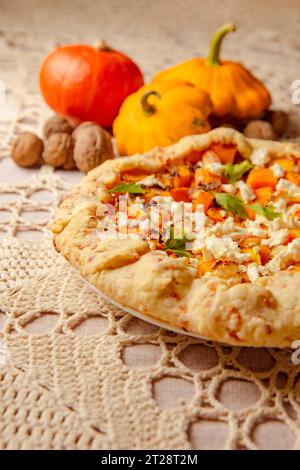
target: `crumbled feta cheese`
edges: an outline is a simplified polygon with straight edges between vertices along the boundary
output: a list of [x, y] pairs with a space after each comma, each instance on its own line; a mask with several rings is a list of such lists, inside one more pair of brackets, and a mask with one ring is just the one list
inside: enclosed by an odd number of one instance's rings
[[287, 208], [286, 213], [291, 216], [293, 216], [300, 208], [300, 204], [298, 203], [296, 204], [294, 204]]
[[239, 225], [235, 225], [233, 217], [229, 216], [224, 222], [217, 222], [214, 226], [207, 230], [207, 236], [209, 236], [213, 234], [216, 235], [229, 235], [232, 239], [240, 237], [242, 235], [247, 235], [247, 230]]
[[236, 191], [236, 187], [232, 184], [223, 184], [222, 187], [224, 191], [230, 194], [234, 194]]
[[246, 266], [242, 264], [241, 263], [238, 267], [238, 272], [242, 272], [242, 273], [247, 271], [247, 266]]
[[284, 229], [293, 228], [294, 224], [293, 219], [286, 214], [282, 214], [282, 216], [275, 219], [271, 221], [267, 221], [266, 224], [268, 227], [269, 236], [270, 236], [275, 232], [281, 229]]
[[128, 221], [127, 214], [120, 213], [118, 219], [118, 224], [120, 228], [123, 228], [127, 227], [128, 223]]
[[300, 187], [296, 185], [288, 180], [284, 179], [280, 179], [278, 183], [277, 182], [276, 190], [279, 191], [286, 191], [290, 197], [291, 196], [300, 195]]
[[224, 165], [220, 163], [216, 162], [212, 162], [205, 166], [206, 169], [211, 173], [215, 175], [222, 175], [224, 171]]
[[140, 231], [148, 233], [149, 227], [149, 219], [147, 218], [139, 222], [139, 227]]
[[289, 244], [279, 253], [274, 256], [264, 267], [264, 272], [269, 272], [273, 273], [285, 268], [291, 262], [300, 262], [300, 238], [297, 238]]
[[267, 150], [262, 148], [263, 149], [257, 149], [253, 151], [250, 157], [250, 159], [253, 165], [261, 167], [264, 167], [271, 160]]
[[241, 180], [235, 183], [236, 188], [238, 188], [240, 192], [240, 194], [242, 201], [246, 203], [254, 199], [255, 199], [255, 195], [252, 190], [245, 182]]
[[274, 163], [271, 167], [272, 170], [275, 176], [275, 177], [280, 178], [284, 176], [285, 172], [284, 168], [277, 163]]
[[203, 165], [205, 166], [209, 164], [217, 162], [218, 163], [220, 163], [220, 160], [216, 154], [216, 153], [210, 150], [208, 150], [203, 154], [202, 159]]
[[153, 175], [148, 176], [145, 178], [137, 182], [137, 184], [147, 187], [158, 186], [164, 189], [166, 186], [157, 178], [152, 174]]
[[173, 201], [171, 205], [171, 211], [172, 221], [175, 223], [183, 223], [184, 225], [185, 233], [189, 226], [192, 227], [193, 215], [192, 207], [192, 203], [188, 203], [180, 202]]
[[271, 233], [269, 238], [265, 240], [262, 240], [262, 244], [270, 246], [277, 246], [283, 244], [284, 242], [287, 238], [289, 232], [288, 229], [284, 228], [277, 231]]
[[214, 258], [219, 258], [224, 257], [230, 260], [241, 262], [247, 261], [250, 257], [248, 253], [241, 253], [238, 244], [230, 238], [219, 238], [214, 235], [209, 236], [211, 237], [206, 238], [204, 242], [205, 244], [205, 248], [212, 254]]
[[128, 209], [128, 216], [131, 217], [141, 217], [146, 214], [143, 204], [134, 202], [134, 203], [129, 206]]
[[170, 196], [154, 196], [151, 200], [159, 205], [161, 205], [166, 204], [170, 206], [172, 204], [173, 200], [174, 199]]
[[214, 259], [213, 254], [204, 246], [200, 247], [199, 245], [196, 250], [194, 248], [194, 252], [199, 253], [200, 251], [202, 252], [203, 260], [206, 261], [210, 261]]
[[252, 263], [247, 266], [247, 275], [249, 279], [249, 281], [254, 283], [259, 277], [259, 273], [257, 267], [255, 263]]
[[144, 202], [144, 201], [141, 197], [137, 196], [134, 200], [134, 203], [138, 204], [142, 204], [143, 206]]
[[286, 199], [282, 198], [280, 198], [276, 201], [272, 202], [272, 204], [274, 208], [277, 212], [281, 212], [285, 211], [287, 204], [287, 203]]
[[[183, 216], [184, 210], [184, 206], [185, 204], [182, 200], [182, 202], [173, 201], [171, 205], [171, 209], [173, 216], [177, 216], [182, 218]], [[187, 204], [190, 206], [192, 206], [192, 204], [190, 203], [185, 203]]]
[[245, 227], [246, 227], [249, 234], [254, 236], [261, 237], [266, 237], [267, 235], [267, 231], [261, 228], [261, 222], [258, 217], [257, 219], [253, 221], [249, 219], [248, 218], [245, 222]]
[[195, 268], [197, 269], [199, 262], [197, 258], [193, 258], [191, 257], [187, 260], [189, 260], [189, 264], [190, 264]]

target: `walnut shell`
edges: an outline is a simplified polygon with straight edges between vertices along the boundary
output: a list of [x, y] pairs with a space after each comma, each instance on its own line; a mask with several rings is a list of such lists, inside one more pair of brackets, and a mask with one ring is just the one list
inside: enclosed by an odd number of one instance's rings
[[43, 155], [45, 162], [55, 168], [60, 167], [67, 170], [75, 168], [75, 163], [73, 157], [73, 140], [72, 136], [66, 133], [58, 133], [50, 135], [48, 140], [45, 144]]
[[226, 123], [222, 123], [221, 127], [236, 129], [236, 127], [231, 123], [224, 122]]
[[17, 138], [14, 143], [12, 147], [11, 154], [12, 159], [20, 166], [25, 167], [30, 167], [42, 162], [42, 158], [43, 146], [43, 141], [35, 134], [31, 132], [22, 132]]
[[73, 131], [72, 135], [75, 140], [76, 138], [79, 134], [80, 133], [87, 128], [91, 127], [92, 126], [101, 127], [96, 123], [92, 121], [85, 121], [81, 123], [80, 123]]
[[289, 117], [287, 113], [283, 111], [279, 110], [272, 110], [274, 111], [270, 111], [270, 118], [269, 120], [272, 125], [275, 132], [280, 136], [282, 136], [287, 130], [289, 122]]
[[74, 142], [74, 152], [73, 154], [76, 165], [79, 170], [86, 173], [102, 163], [104, 161], [114, 157], [112, 142], [110, 134], [98, 125], [94, 123], [86, 122], [78, 126], [73, 133]]
[[243, 131], [244, 135], [249, 138], [254, 138], [266, 140], [276, 140], [278, 136], [270, 123], [266, 121], [260, 120], [253, 120], [248, 123], [245, 127]]
[[66, 118], [60, 115], [56, 114], [57, 115], [54, 115], [45, 122], [43, 129], [43, 133], [46, 139], [48, 139], [52, 134], [57, 133], [61, 133], [61, 132], [65, 133], [70, 134], [73, 132], [73, 128], [70, 124]]

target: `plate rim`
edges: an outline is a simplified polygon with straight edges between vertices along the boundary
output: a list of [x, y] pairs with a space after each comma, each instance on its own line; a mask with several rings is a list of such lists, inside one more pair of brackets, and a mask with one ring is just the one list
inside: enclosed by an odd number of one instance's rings
[[[182, 335], [199, 340], [203, 342], [208, 342], [216, 344], [226, 347], [251, 348], [259, 349], [263, 348], [268, 349], [277, 349], [273, 346], [235, 345], [229, 343], [223, 342], [204, 336], [188, 331], [173, 326], [168, 323], [151, 316], [146, 315], [139, 312], [131, 307], [126, 306], [120, 303], [114, 299], [108, 296], [91, 283], [81, 274], [79, 270], [74, 267], [65, 257], [62, 253], [57, 253], [62, 256], [72, 270], [74, 272], [82, 279], [85, 285], [86, 285], [100, 297], [109, 303], [115, 306], [124, 312], [130, 314], [135, 317], [146, 322], [158, 327], [174, 333]], [[292, 348], [279, 348], [281, 349], [288, 350]]]
[[[158, 319], [149, 315], [144, 314], [136, 310], [131, 307], [126, 306], [120, 303], [114, 299], [108, 296], [100, 290], [90, 282], [64, 257], [68, 264], [75, 273], [77, 273], [87, 286], [92, 290], [100, 297], [109, 303], [110, 303], [126, 313], [128, 313], [137, 318], [153, 325], [159, 328], [162, 328], [177, 334], [180, 334], [200, 340], [205, 341], [215, 342], [216, 341], [208, 337], [202, 336], [195, 333], [184, 330], [178, 327], [173, 326], [168, 323]], [[226, 344], [224, 343], [218, 342], [218, 344]]]

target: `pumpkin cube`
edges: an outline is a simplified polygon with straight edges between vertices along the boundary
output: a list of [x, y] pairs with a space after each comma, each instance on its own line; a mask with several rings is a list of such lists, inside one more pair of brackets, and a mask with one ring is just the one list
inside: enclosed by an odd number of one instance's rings
[[214, 143], [211, 147], [211, 150], [217, 155], [220, 160], [222, 164], [231, 163], [233, 163], [236, 155], [237, 154], [237, 150], [236, 146], [231, 144], [223, 145], [218, 143]]
[[173, 186], [176, 188], [184, 187], [188, 187], [190, 185], [192, 176], [190, 169], [189, 169], [187, 165], [181, 164], [176, 167], [177, 173], [177, 174], [173, 179]]
[[278, 163], [286, 172], [290, 172], [293, 171], [294, 166], [295, 162], [294, 162], [293, 158], [279, 158], [274, 160], [274, 163]]
[[189, 194], [189, 188], [187, 187], [180, 187], [182, 188], [177, 188], [171, 189], [170, 194], [176, 202], [191, 202], [191, 198]]
[[214, 199], [214, 195], [206, 191], [199, 191], [194, 201], [195, 206], [198, 205], [202, 204], [204, 209], [204, 213], [206, 214], [208, 210], [213, 204]]
[[214, 207], [210, 207], [207, 211], [207, 215], [209, 218], [215, 222], [219, 222], [223, 220], [224, 218], [222, 214], [223, 210], [220, 208]]
[[249, 172], [246, 183], [254, 189], [254, 190], [259, 188], [266, 187], [270, 187], [274, 190], [276, 186], [277, 182], [277, 179], [274, 174], [272, 170], [268, 168], [263, 168], [255, 167]]
[[254, 191], [255, 194], [257, 199], [261, 204], [266, 205], [268, 204], [271, 198], [272, 192], [272, 188], [269, 186], [265, 186], [267, 187], [262, 187], [255, 190]]
[[285, 178], [294, 184], [298, 186], [300, 186], [300, 174], [293, 172], [288, 172]]

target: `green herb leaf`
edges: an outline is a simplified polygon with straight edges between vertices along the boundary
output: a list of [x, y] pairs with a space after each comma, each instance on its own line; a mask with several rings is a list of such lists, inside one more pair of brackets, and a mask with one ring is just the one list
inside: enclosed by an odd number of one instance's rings
[[230, 183], [234, 183], [240, 179], [247, 172], [251, 169], [253, 168], [253, 166], [249, 161], [245, 160], [243, 162], [235, 164], [229, 163], [225, 165], [224, 173], [226, 177]]
[[216, 202], [226, 211], [239, 216], [243, 219], [247, 219], [247, 214], [244, 208], [242, 200], [237, 197], [230, 194], [224, 193], [215, 193]]
[[175, 249], [171, 250], [173, 253], [180, 257], [191, 257], [192, 255], [188, 252], [184, 250], [173, 250]]
[[272, 205], [264, 206], [259, 203], [256, 203], [248, 206], [250, 209], [259, 214], [264, 216], [269, 220], [273, 220], [281, 216], [281, 213], [276, 212], [274, 207]]
[[139, 185], [135, 183], [122, 183], [117, 186], [109, 190], [110, 193], [122, 193], [141, 194], [145, 194], [147, 191]]
[[185, 238], [184, 233], [182, 233], [182, 238], [174, 238], [174, 229], [175, 228], [171, 227], [170, 228], [169, 238], [165, 241], [164, 248], [162, 249], [167, 250], [172, 250], [172, 251], [176, 250], [178, 251], [185, 250], [187, 240]]
[[182, 238], [178, 239], [174, 238], [174, 229], [175, 228], [171, 227], [169, 236], [170, 238], [166, 240], [164, 246], [163, 250], [166, 251], [168, 250], [171, 251], [178, 256], [183, 257], [191, 257], [190, 253], [186, 251], [186, 244], [187, 240], [184, 234], [184, 232], [182, 232]]

